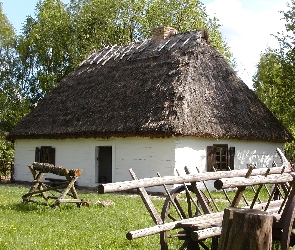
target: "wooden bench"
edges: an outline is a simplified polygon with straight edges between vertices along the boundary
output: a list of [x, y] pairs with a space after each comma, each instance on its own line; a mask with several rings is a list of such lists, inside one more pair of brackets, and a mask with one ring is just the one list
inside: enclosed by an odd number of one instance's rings
[[[79, 208], [81, 204], [83, 204], [82, 200], [78, 198], [77, 192], [75, 188], [75, 183], [78, 177], [81, 175], [82, 171], [81, 169], [69, 169], [62, 167], [55, 166], [51, 164], [34, 162], [31, 166], [28, 166], [33, 176], [33, 180], [32, 185], [28, 193], [22, 196], [23, 202], [31, 202], [43, 205], [51, 206], [52, 209], [56, 209], [60, 203], [76, 203]], [[41, 181], [45, 173], [49, 173], [64, 177], [64, 179], [50, 178], [44, 178], [49, 182]], [[39, 201], [41, 200], [36, 198], [41, 196], [45, 202]], [[49, 202], [50, 198], [54, 200], [54, 204]], [[67, 195], [71, 197], [70, 199], [65, 198]], [[56, 193], [60, 194], [56, 197]]]
[[[209, 249], [204, 240], [211, 239], [211, 249], [217, 249], [218, 245], [218, 239], [222, 231], [223, 209], [218, 208], [218, 199], [214, 198], [212, 193], [206, 185], [206, 181], [213, 180], [218, 195], [223, 194], [223, 201], [228, 202], [227, 207], [250, 209], [257, 209], [266, 211], [274, 217], [273, 232], [273, 239], [281, 241], [281, 249], [287, 249], [288, 245], [293, 245], [293, 236], [292, 232], [294, 217], [295, 191], [294, 184], [294, 175], [290, 164], [281, 151], [277, 149], [279, 155], [282, 163], [279, 167], [273, 164], [271, 168], [255, 168], [255, 166], [248, 166], [248, 169], [227, 171], [210, 172], [193, 174], [187, 171], [187, 175], [171, 176], [157, 177], [138, 179], [131, 168], [130, 173], [133, 179], [132, 181], [102, 184], [98, 188], [98, 192], [102, 194], [112, 192], [118, 192], [133, 189], [137, 189], [145, 205], [156, 225], [128, 232], [125, 237], [130, 240], [156, 234], [160, 235], [161, 250], [167, 250], [172, 245], [174, 249], [197, 249], [201, 246], [205, 249]], [[145, 189], [146, 187], [163, 185], [167, 193], [167, 197], [162, 208], [161, 214], [158, 213]], [[268, 201], [261, 201], [259, 195], [263, 190], [268, 193]], [[249, 189], [252, 193], [252, 199], [249, 203], [244, 195], [245, 191], [249, 192]], [[234, 197], [230, 200], [228, 189], [234, 190]], [[179, 185], [170, 192], [166, 185], [175, 185]], [[177, 242], [173, 240], [177, 238]]]

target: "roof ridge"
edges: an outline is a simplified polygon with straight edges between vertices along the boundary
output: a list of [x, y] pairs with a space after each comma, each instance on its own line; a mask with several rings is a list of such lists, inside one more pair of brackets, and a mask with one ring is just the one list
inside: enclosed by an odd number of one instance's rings
[[[200, 41], [206, 37], [206, 31], [202, 30], [195, 30], [193, 31], [188, 31], [180, 33], [174, 34], [167, 38], [153, 42], [151, 38], [143, 39], [145, 40], [130, 43], [126, 45], [119, 46], [116, 44], [94, 52], [87, 57], [79, 66], [82, 66], [94, 64], [99, 64], [104, 65], [108, 61], [112, 59], [115, 60], [122, 60], [127, 55], [126, 61], [132, 59], [132, 56], [136, 54], [143, 53], [151, 46], [153, 53], [148, 53], [152, 56], [157, 56], [156, 52], [159, 52], [164, 49], [171, 50], [174, 46], [178, 44], [177, 47], [181, 48], [185, 46], [190, 40]], [[182, 42], [182, 39], [185, 37], [187, 38]]]

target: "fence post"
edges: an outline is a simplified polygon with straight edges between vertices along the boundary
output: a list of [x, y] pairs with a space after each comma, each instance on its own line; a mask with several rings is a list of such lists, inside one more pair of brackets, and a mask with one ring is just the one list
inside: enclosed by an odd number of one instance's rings
[[223, 219], [221, 236], [218, 250], [233, 250], [231, 249], [240, 250], [244, 249], [259, 250], [271, 250], [272, 246], [272, 232], [273, 216], [263, 211], [252, 209], [245, 209], [229, 207], [224, 210], [224, 215]]

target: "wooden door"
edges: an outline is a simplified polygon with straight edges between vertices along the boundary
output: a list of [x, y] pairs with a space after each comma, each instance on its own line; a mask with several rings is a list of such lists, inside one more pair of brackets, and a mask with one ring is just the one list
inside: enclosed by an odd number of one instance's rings
[[99, 146], [98, 149], [98, 159], [97, 157], [98, 163], [98, 182], [101, 183], [111, 183], [112, 181], [112, 147], [110, 146]]

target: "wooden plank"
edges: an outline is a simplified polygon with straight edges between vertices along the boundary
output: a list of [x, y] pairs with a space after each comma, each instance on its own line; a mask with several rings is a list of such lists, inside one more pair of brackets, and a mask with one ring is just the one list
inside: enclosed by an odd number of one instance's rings
[[82, 203], [82, 200], [80, 199], [58, 199], [59, 201], [59, 203]]

